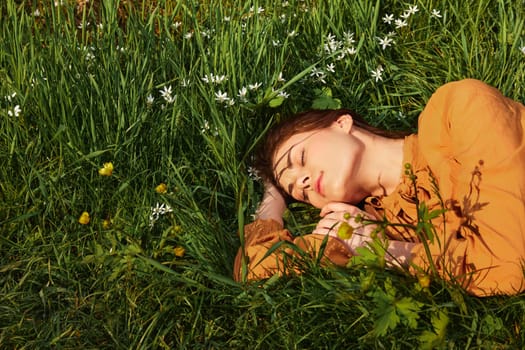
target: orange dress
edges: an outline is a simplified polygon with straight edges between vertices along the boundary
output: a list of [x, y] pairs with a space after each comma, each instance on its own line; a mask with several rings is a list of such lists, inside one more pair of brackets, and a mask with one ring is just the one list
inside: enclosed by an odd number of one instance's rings
[[[417, 202], [424, 202], [430, 211], [446, 207], [444, 214], [432, 220], [436, 231], [434, 239], [426, 241], [430, 255], [413, 230], [398, 226], [389, 228], [387, 234], [391, 240], [415, 242], [410, 271], [414, 273], [429, 272], [432, 266], [443, 278], [457, 282], [471, 294], [482, 296], [501, 294], [516, 294], [525, 290], [524, 266], [525, 258], [525, 139], [524, 134], [525, 106], [505, 97], [496, 89], [476, 80], [468, 79], [443, 85], [434, 93], [419, 118], [418, 134], [406, 137], [404, 148], [404, 163], [411, 163], [412, 171], [417, 177], [416, 187], [408, 176], [404, 176], [399, 186], [388, 196], [366, 198], [365, 210], [380, 219], [384, 217], [391, 223], [417, 224]], [[257, 220], [244, 228], [244, 245], [239, 250], [235, 261], [234, 276], [236, 280], [266, 278], [285, 270], [286, 258], [282, 251], [292, 254], [293, 250], [284, 246], [273, 251], [274, 244], [280, 241], [290, 241], [314, 257], [319, 251], [326, 236], [309, 234], [295, 238], [274, 221]], [[328, 237], [323, 258], [343, 267], [351, 256], [343, 242], [334, 237]]]

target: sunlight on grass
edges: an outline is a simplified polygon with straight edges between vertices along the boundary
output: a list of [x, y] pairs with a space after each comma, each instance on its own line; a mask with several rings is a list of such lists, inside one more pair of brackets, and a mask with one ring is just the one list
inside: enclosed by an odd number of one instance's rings
[[[267, 280], [253, 285], [240, 285], [231, 280], [233, 259], [240, 242], [236, 232], [250, 219], [261, 196], [261, 185], [250, 167], [250, 153], [268, 126], [288, 114], [315, 106], [319, 108], [348, 107], [356, 110], [375, 126], [413, 130], [420, 111], [434, 90], [443, 83], [467, 77], [482, 79], [515, 100], [525, 101], [525, 7], [512, 0], [378, 1], [236, 1], [20, 1], [8, 0], [0, 5], [0, 206], [1, 253], [0, 342], [4, 348], [314, 348], [521, 348], [525, 346], [524, 297], [477, 299], [446, 285], [371, 268], [324, 270], [314, 264], [300, 277]], [[316, 211], [294, 204], [287, 214], [287, 225], [293, 233], [305, 232], [316, 222]]]

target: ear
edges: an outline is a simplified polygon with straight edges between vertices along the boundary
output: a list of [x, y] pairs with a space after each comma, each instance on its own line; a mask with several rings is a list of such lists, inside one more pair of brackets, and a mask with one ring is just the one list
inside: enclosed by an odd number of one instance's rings
[[352, 130], [353, 124], [353, 120], [352, 116], [348, 114], [344, 114], [344, 115], [339, 116], [336, 121], [333, 122], [332, 127], [339, 129], [344, 132], [348, 133]]

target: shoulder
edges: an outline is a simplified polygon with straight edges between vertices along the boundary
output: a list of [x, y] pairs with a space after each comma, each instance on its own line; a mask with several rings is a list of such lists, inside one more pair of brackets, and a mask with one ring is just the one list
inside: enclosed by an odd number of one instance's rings
[[458, 109], [472, 108], [474, 104], [480, 105], [483, 104], [497, 104], [505, 101], [506, 99], [499, 90], [479, 80], [473, 79], [463, 79], [465, 80], [456, 81], [447, 83], [438, 88], [429, 100], [427, 106], [434, 108], [440, 108], [444, 111], [453, 112]]
[[500, 94], [497, 89], [484, 82], [480, 80], [470, 78], [457, 81], [450, 82], [443, 85], [436, 90], [436, 94], [441, 94], [453, 92], [453, 93], [458, 94], [466, 95], [473, 94], [485, 94], [483, 93], [494, 94], [492, 93]]
[[429, 128], [433, 129], [438, 128], [455, 129], [463, 131], [467, 128], [474, 126], [489, 125], [495, 122], [503, 122], [502, 125], [509, 124], [513, 126], [518, 122], [523, 106], [519, 103], [507, 98], [497, 89], [479, 80], [473, 79], [466, 79], [458, 81], [450, 82], [438, 88], [429, 100], [419, 118], [419, 130], [424, 132], [424, 130]]

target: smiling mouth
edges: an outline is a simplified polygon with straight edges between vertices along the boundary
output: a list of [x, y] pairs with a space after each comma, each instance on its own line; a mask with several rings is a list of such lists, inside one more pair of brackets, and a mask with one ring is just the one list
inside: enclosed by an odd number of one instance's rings
[[321, 172], [315, 183], [315, 188], [316, 192], [322, 195], [321, 180], [322, 182], [323, 172]]

